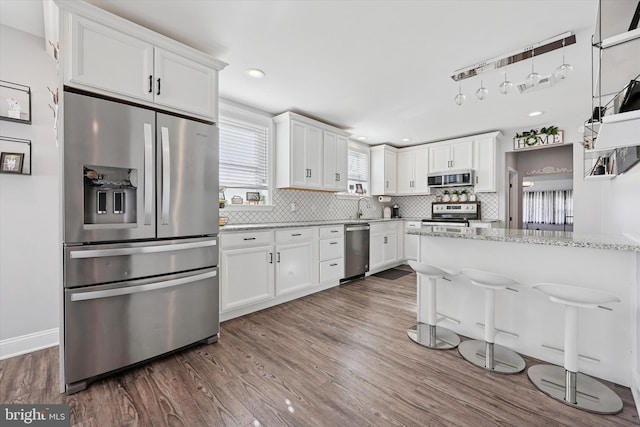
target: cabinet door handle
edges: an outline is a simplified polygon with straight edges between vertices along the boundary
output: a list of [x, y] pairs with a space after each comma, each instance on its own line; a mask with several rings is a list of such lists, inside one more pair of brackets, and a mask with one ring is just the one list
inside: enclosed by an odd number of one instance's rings
[[291, 236], [293, 237], [300, 236], [303, 234], [299, 233], [292, 233]]
[[335, 263], [330, 264], [331, 267], [337, 266], [339, 264]]
[[255, 237], [252, 237], [248, 238], [243, 238], [243, 240], [248, 241], [252, 240], [256, 240], [256, 239]]
[[269, 263], [272, 264], [273, 264], [273, 253], [271, 252], [269, 252]]
[[341, 176], [338, 172], [337, 177], [338, 175], [338, 181], [341, 181]]
[[389, 181], [386, 181], [385, 186], [387, 189], [389, 186]]
[[148, 92], [151, 93], [152, 93], [153, 89], [153, 79], [152, 75], [149, 75], [149, 88]]
[[384, 238], [384, 244], [387, 244], [387, 240], [388, 238], [386, 235]]
[[159, 77], [157, 80], [157, 95], [160, 95], [161, 91], [161, 80]]
[[477, 180], [479, 180], [478, 176], [477, 175], [475, 179], [476, 185], [479, 181]]
[[277, 261], [275, 262], [280, 263], [280, 252], [277, 252]]
[[312, 169], [309, 169], [309, 178], [313, 177], [312, 176]]

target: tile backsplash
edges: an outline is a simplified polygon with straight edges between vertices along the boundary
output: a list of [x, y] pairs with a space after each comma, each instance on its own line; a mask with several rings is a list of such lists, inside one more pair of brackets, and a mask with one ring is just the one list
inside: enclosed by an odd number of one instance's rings
[[[229, 224], [314, 221], [319, 220], [339, 220], [355, 218], [357, 207], [357, 199], [344, 199], [336, 197], [335, 193], [282, 189], [276, 189], [273, 193], [273, 202], [274, 206], [272, 210], [229, 211], [224, 209], [220, 209], [220, 216], [226, 216]], [[363, 211], [363, 218], [381, 218], [384, 205], [399, 204], [400, 217], [411, 218], [431, 218], [431, 203], [436, 201], [436, 194], [441, 194], [443, 190], [435, 190], [433, 195], [423, 196], [396, 196], [392, 198], [390, 203], [380, 203], [375, 196], [360, 203]], [[499, 196], [495, 193], [481, 193], [476, 195], [481, 203], [481, 216], [485, 219], [496, 219], [500, 218], [498, 206]], [[295, 207], [295, 211], [290, 210], [293, 203]]]

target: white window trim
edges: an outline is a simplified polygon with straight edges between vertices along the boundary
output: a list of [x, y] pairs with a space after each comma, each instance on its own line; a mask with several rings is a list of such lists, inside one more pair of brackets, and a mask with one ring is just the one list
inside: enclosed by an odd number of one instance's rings
[[237, 205], [227, 204], [225, 208], [219, 209], [220, 216], [227, 212], [250, 211], [272, 211], [274, 207], [273, 202], [274, 190], [275, 168], [275, 128], [273, 124], [273, 116], [267, 113], [249, 106], [224, 98], [219, 98], [219, 116], [233, 118], [246, 121], [252, 123], [258, 123], [268, 128], [268, 136], [269, 140], [268, 151], [268, 177], [269, 183], [268, 187], [270, 203], [263, 205]]

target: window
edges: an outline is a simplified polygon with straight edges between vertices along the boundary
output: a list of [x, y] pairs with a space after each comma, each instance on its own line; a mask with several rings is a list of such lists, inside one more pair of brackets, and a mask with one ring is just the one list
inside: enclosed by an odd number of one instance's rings
[[348, 194], [357, 195], [369, 195], [369, 147], [364, 145], [358, 144], [353, 142], [349, 142], [348, 153]]
[[561, 224], [573, 224], [573, 207], [572, 190], [554, 190], [550, 191], [525, 191], [523, 194], [523, 223]]
[[226, 103], [222, 105], [219, 122], [219, 181], [227, 206], [254, 204], [270, 204], [270, 141], [272, 127], [270, 118], [238, 105]]

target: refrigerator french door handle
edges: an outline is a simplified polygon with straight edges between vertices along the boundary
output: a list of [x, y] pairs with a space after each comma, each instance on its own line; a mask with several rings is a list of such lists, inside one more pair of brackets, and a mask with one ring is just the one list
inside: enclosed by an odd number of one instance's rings
[[157, 253], [200, 248], [212, 246], [217, 246], [217, 240], [207, 240], [205, 241], [153, 246], [147, 246], [126, 248], [103, 249], [70, 251], [69, 255], [71, 259], [79, 259], [96, 258], [116, 256], [120, 256]]
[[153, 149], [152, 128], [152, 124], [145, 123], [144, 126], [144, 198], [143, 202], [144, 214], [144, 225], [151, 225], [153, 217], [153, 166], [152, 162], [153, 158]]
[[162, 161], [162, 184], [161, 217], [161, 224], [165, 225], [169, 224], [170, 194], [170, 169], [171, 165], [170, 158], [170, 145], [168, 128], [161, 126]]
[[207, 273], [154, 283], [107, 290], [72, 293], [70, 296], [71, 301], [84, 301], [132, 294], [156, 290], [182, 285], [218, 276], [215, 270]]

